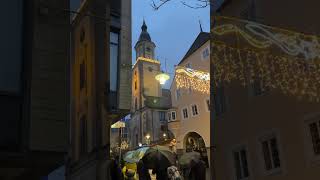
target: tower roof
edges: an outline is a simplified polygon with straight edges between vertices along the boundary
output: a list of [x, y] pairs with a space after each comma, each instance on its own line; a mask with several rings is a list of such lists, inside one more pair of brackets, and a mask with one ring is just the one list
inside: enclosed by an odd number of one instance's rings
[[141, 26], [141, 30], [142, 30], [140, 34], [139, 39], [137, 43], [141, 41], [150, 41], [151, 43], [151, 38], [148, 32], [147, 31], [147, 26], [145, 22], [145, 20], [143, 20], [143, 25]]

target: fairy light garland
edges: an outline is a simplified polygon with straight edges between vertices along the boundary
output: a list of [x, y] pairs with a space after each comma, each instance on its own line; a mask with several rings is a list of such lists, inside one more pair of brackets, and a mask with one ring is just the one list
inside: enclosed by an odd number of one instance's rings
[[[234, 80], [240, 81], [243, 87], [253, 83], [256, 78], [263, 82], [263, 88], [273, 89], [277, 89], [285, 94], [307, 99], [313, 101], [320, 102], [320, 39], [315, 36], [309, 36], [294, 32], [262, 25], [255, 23], [227, 17], [219, 17], [218, 20], [224, 20], [226, 24], [219, 25], [211, 31], [216, 35], [211, 48], [212, 55], [211, 60], [214, 67], [214, 81], [216, 85], [222, 82], [230, 82]], [[237, 35], [237, 42], [240, 38], [252, 46], [248, 49], [248, 45], [238, 45], [234, 47], [226, 42], [228, 41], [219, 40], [220, 36], [231, 35]], [[272, 50], [275, 47], [285, 53], [274, 54]]]
[[182, 88], [185, 89], [189, 89], [189, 88], [195, 91], [206, 94], [209, 94], [210, 90], [210, 73], [196, 70], [188, 68], [178, 66], [177, 68], [176, 66], [175, 79], [176, 85], [178, 89]]
[[[271, 54], [262, 53], [249, 50], [243, 50], [231, 47], [224, 44], [216, 43], [213, 44], [213, 51], [212, 62], [214, 65], [214, 80], [217, 85], [222, 82], [230, 82], [233, 80], [240, 80], [243, 86], [254, 83], [255, 78], [265, 82], [263, 88], [280, 89], [285, 94], [302, 97], [306, 97], [312, 101], [319, 101], [320, 93], [320, 61], [316, 60], [308, 61], [295, 57], [276, 56]], [[228, 50], [228, 53], [223, 53]]]

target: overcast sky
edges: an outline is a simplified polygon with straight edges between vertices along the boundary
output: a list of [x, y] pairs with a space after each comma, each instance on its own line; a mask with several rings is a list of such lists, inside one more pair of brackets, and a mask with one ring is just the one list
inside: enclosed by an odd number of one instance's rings
[[[169, 2], [156, 11], [150, 6], [151, 0], [132, 0], [132, 51], [133, 63], [135, 60], [135, 55], [134, 46], [138, 39], [141, 31], [141, 27], [144, 17], [148, 27], [148, 31], [152, 40], [156, 45], [156, 57], [161, 61], [163, 70], [164, 68], [164, 62], [166, 58], [167, 69], [170, 73], [174, 73], [174, 65], [178, 64], [194, 41], [197, 36], [200, 32], [199, 19], [201, 22], [203, 31], [209, 32], [210, 26], [210, 8], [196, 9], [189, 8], [181, 4], [179, 0], [174, 0]], [[163, 87], [170, 88], [171, 80]], [[172, 80], [173, 74], [170, 74]]]

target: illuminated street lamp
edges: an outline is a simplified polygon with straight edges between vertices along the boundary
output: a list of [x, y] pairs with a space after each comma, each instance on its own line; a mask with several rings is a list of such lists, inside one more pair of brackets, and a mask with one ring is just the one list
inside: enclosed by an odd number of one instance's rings
[[139, 143], [138, 146], [141, 147], [142, 145], [142, 143]]
[[170, 76], [166, 73], [162, 72], [157, 75], [155, 77], [156, 80], [159, 81], [160, 84], [163, 85], [167, 82], [166, 81], [170, 79]]

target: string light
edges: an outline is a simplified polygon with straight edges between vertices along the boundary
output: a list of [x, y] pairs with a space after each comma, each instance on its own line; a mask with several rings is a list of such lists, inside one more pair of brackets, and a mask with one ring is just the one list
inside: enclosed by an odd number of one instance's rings
[[181, 88], [187, 89], [191, 89], [191, 90], [206, 94], [209, 94], [210, 90], [210, 74], [207, 72], [200, 71], [189, 68], [187, 68], [178, 66], [176, 67], [175, 80], [178, 89]]
[[[215, 84], [223, 82], [229, 82], [233, 80], [239, 81], [245, 86], [253, 83], [256, 78], [263, 82], [263, 88], [273, 89], [277, 89], [285, 94], [307, 99], [311, 101], [319, 101], [320, 97], [320, 53], [319, 38], [315, 36], [309, 36], [294, 32], [266, 26], [251, 22], [229, 18], [219, 17], [220, 20], [226, 23], [216, 27], [212, 30], [216, 35], [212, 45], [212, 63], [214, 66], [214, 80]], [[237, 42], [244, 42], [242, 39], [249, 43], [250, 47], [246, 43], [238, 44], [234, 47], [223, 38], [232, 36], [236, 34]], [[279, 49], [285, 53], [279, 53]], [[246, 29], [249, 33], [245, 32]]]

